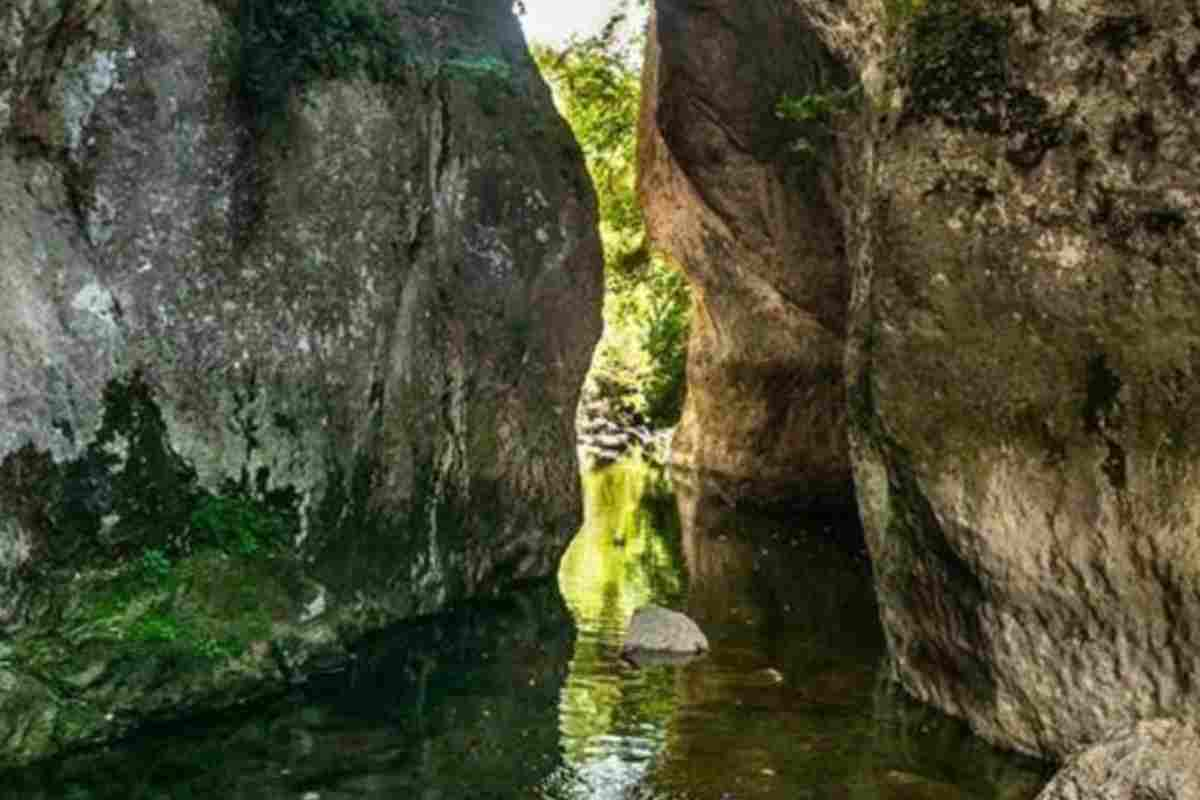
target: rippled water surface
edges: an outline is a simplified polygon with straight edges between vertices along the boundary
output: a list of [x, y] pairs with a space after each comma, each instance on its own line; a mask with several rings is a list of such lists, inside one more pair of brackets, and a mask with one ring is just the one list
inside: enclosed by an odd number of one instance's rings
[[[796, 518], [780, 520], [735, 513], [713, 498], [681, 489], [674, 492], [652, 467], [632, 461], [586, 474], [587, 521], [563, 562], [558, 584], [535, 585], [499, 603], [473, 606], [445, 618], [406, 626], [364, 646], [355, 668], [291, 698], [224, 719], [157, 730], [131, 743], [0, 777], [0, 797], [51, 800], [187, 800], [400, 798], [404, 800], [503, 799], [751, 800], [757, 798], [1032, 799], [1045, 778], [1039, 765], [991, 750], [957, 723], [907, 701], [888, 682], [867, 563], [854, 549], [831, 544], [842, 532]], [[685, 665], [634, 668], [617, 657], [621, 635], [633, 609], [649, 600], [688, 612], [708, 632], [712, 653]]]

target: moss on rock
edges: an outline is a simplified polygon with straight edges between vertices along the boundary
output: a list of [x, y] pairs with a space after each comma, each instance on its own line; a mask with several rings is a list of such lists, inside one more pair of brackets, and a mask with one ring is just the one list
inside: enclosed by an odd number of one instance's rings
[[937, 117], [951, 125], [989, 134], [1011, 137], [1007, 156], [1014, 164], [1026, 167], [1035, 166], [1048, 150], [1065, 142], [1065, 122], [1050, 115], [1049, 103], [1016, 82], [1010, 65], [1010, 19], [976, 12], [956, 0], [931, 0], [916, 12], [907, 30], [906, 68], [910, 93], [907, 111], [915, 120]]

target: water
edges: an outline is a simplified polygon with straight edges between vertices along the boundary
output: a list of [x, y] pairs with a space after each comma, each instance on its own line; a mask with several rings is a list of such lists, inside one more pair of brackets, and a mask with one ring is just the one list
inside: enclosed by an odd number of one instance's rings
[[[990, 749], [953, 721], [908, 701], [888, 681], [866, 559], [853, 548], [830, 543], [845, 533], [795, 519], [782, 521], [733, 512], [711, 497], [671, 488], [656, 470], [633, 460], [585, 475], [588, 520], [564, 560], [558, 584], [533, 585], [511, 598], [406, 626], [365, 645], [353, 669], [303, 693], [226, 718], [156, 730], [131, 743], [0, 776], [0, 797], [38, 800], [337, 800], [388, 798], [407, 800], [753, 800], [807, 798], [913, 800], [1033, 798], [1046, 778], [1043, 766]], [[633, 609], [649, 600], [686, 611], [700, 622], [712, 643], [712, 654], [683, 666], [635, 668], [617, 657], [621, 636]]]

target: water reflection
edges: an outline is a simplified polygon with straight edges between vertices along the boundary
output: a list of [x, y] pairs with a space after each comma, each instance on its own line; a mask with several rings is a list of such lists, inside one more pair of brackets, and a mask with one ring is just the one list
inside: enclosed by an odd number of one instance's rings
[[559, 708], [566, 765], [544, 788], [548, 798], [621, 798], [638, 785], [664, 748], [666, 726], [675, 709], [674, 670], [669, 665], [636, 670], [618, 656], [625, 627], [636, 608], [649, 602], [678, 607], [687, 594], [681, 553], [678, 516], [668, 484], [659, 471], [636, 459], [585, 474], [585, 524], [565, 555], [558, 579], [579, 633]]
[[[580, 631], [560, 709], [565, 762], [551, 782], [548, 797], [745, 800], [773, 798], [1032, 798], [1045, 780], [1041, 766], [991, 750], [956, 723], [908, 701], [885, 679], [883, 641], [866, 558], [851, 526], [842, 531], [825, 520], [779, 519], [737, 512], [714, 497], [681, 487], [671, 488], [654, 469], [633, 460], [587, 475], [588, 522], [564, 560], [559, 582]], [[708, 657], [681, 667], [630, 668], [617, 655], [625, 624], [636, 607], [648, 601], [683, 609], [699, 622], [713, 645]]]
[[335, 800], [401, 798], [408, 800], [495, 800], [523, 797], [557, 771], [562, 759], [557, 725], [559, 696], [573, 645], [573, 628], [556, 586], [549, 581], [497, 602], [466, 607], [448, 616], [405, 625], [363, 646], [355, 669], [308, 691], [228, 719], [156, 730], [124, 745], [0, 776], [0, 798], [26, 800]]
[[[1021, 800], [1034, 797], [1045, 776], [1038, 765], [991, 750], [956, 723], [904, 699], [883, 674], [883, 644], [866, 560], [840, 530], [735, 512], [711, 497], [685, 489], [673, 491], [661, 472], [632, 460], [585, 475], [587, 521], [562, 563], [559, 585], [534, 586], [497, 603], [474, 605], [449, 616], [410, 624], [364, 645], [355, 669], [305, 693], [228, 719], [155, 731], [136, 742], [0, 776], [0, 797], [21, 800], [242, 800], [749, 800], [831, 798], [854, 800], [940, 800], [954, 798]], [[634, 667], [619, 658], [620, 639], [634, 608], [651, 601], [686, 611], [700, 623], [712, 644], [711, 654], [683, 666]]]

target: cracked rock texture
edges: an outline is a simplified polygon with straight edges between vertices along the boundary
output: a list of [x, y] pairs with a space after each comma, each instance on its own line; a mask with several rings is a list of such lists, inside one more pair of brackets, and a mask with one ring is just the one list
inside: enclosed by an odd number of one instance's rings
[[229, 705], [337, 663], [360, 633], [552, 571], [581, 518], [573, 426], [577, 394], [600, 328], [601, 263], [592, 192], [578, 152], [530, 58], [508, 0], [475, 0], [457, 5], [385, 0], [370, 4], [377, 23], [391, 31], [405, 66], [382, 81], [328, 69], [295, 90], [266, 126], [256, 122], [237, 68], [238, 3], [173, 0], [15, 0], [0, 7], [0, 687], [0, 767], [121, 734], [144, 721]]
[[[832, 0], [739, 4], [659, 0], [651, 63], [645, 184], [651, 228], [693, 276], [699, 308], [688, 409], [677, 448], [683, 460], [746, 476], [806, 480], [814, 466], [839, 464], [825, 438], [802, 434], [801, 416], [834, 422], [843, 412], [832, 390], [821, 403], [807, 386], [837, 384], [844, 340], [847, 426], [857, 499], [873, 561], [880, 611], [897, 677], [914, 695], [966, 719], [987, 739], [1030, 754], [1062, 757], [1123, 725], [1168, 715], [1194, 719], [1200, 698], [1200, 434], [1194, 423], [1200, 404], [1200, 10], [1195, 0], [1035, 0], [1031, 2]], [[824, 61], [841, 62], [861, 91], [786, 134], [808, 155], [810, 167], [789, 185], [756, 153], [777, 134], [772, 111], [782, 93], [830, 98], [845, 84]], [[772, 364], [773, 381], [736, 380]], [[814, 382], [817, 365], [831, 365], [826, 383]]]

